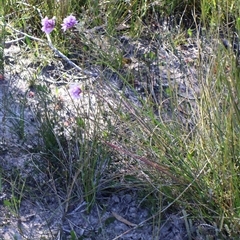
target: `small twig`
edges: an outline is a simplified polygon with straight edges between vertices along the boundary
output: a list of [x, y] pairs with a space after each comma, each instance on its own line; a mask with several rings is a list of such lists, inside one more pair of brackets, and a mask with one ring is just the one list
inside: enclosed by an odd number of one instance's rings
[[24, 37], [21, 37], [13, 40], [7, 41], [5, 43], [6, 46], [13, 44], [13, 43], [18, 42], [25, 39], [25, 35]]
[[48, 42], [49, 47], [59, 56], [69, 64], [78, 70], [82, 72], [86, 75], [89, 75], [93, 77], [97, 77], [99, 75], [96, 73], [94, 73], [90, 71], [86, 70], [84, 70], [73, 62], [68, 58], [61, 52], [53, 46], [52, 42], [50, 38], [49, 34], [46, 34]]
[[138, 228], [144, 226], [142, 225], [149, 221], [155, 217], [159, 214], [164, 212], [169, 208], [183, 196], [184, 194], [193, 184], [200, 176], [203, 172], [203, 171], [209, 163], [209, 159], [197, 175], [193, 180], [191, 183], [189, 183], [187, 187], [170, 203], [164, 208], [160, 210], [155, 214], [143, 221], [138, 224], [134, 227], [130, 229], [129, 229], [123, 233], [114, 238], [113, 240], [116, 240], [120, 238], [125, 235], [131, 231], [132, 231]]
[[44, 43], [45, 43], [45, 41], [39, 38], [32, 36], [21, 31], [14, 28], [8, 24], [7, 25], [8, 27], [14, 31], [18, 33], [19, 33], [25, 37], [23, 38], [27, 37], [34, 40]]

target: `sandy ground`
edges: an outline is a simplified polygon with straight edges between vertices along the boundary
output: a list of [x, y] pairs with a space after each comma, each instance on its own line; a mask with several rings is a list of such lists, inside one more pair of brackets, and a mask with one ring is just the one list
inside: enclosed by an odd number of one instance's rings
[[[63, 206], [59, 202], [53, 188], [45, 185], [43, 181], [49, 181], [47, 174], [43, 172], [33, 172], [34, 160], [41, 158], [41, 154], [32, 151], [38, 143], [34, 107], [39, 103], [35, 96], [35, 92], [29, 86], [29, 82], [36, 72], [36, 64], [29, 57], [22, 57], [22, 46], [17, 43], [9, 46], [5, 50], [5, 59], [6, 63], [5, 74], [5, 79], [1, 80], [0, 87], [1, 110], [0, 115], [1, 126], [0, 151], [0, 162], [5, 176], [14, 176], [18, 179], [16, 172], [35, 188], [35, 196], [24, 196], [21, 202], [14, 202], [14, 195], [11, 191], [11, 184], [3, 181], [0, 192], [0, 239], [70, 239], [72, 229], [80, 239], [100, 239], [104, 240], [121, 239], [146, 240], [150, 239], [173, 240], [189, 239], [187, 233], [183, 212], [170, 209], [161, 214], [161, 208], [155, 218], [151, 218], [151, 206], [142, 206], [138, 196], [138, 190], [133, 188], [108, 192], [99, 192], [97, 199], [90, 213], [86, 213], [86, 202], [81, 198], [73, 203], [66, 213]], [[159, 49], [158, 56], [166, 63], [157, 68], [154, 60], [151, 66], [154, 85], [152, 89], [157, 89], [161, 86], [165, 86], [171, 82], [176, 84], [180, 97], [192, 103], [199, 93], [196, 71], [194, 66], [198, 50], [196, 45], [190, 43], [180, 50], [182, 61], [193, 66], [190, 68], [182, 65], [178, 57], [163, 48]], [[102, 72], [110, 81], [106, 84], [98, 85], [98, 79], [90, 78], [83, 78], [82, 74], [65, 66], [60, 59], [46, 65], [37, 77], [38, 81], [47, 85], [53, 95], [57, 85], [58, 91], [58, 97], [73, 111], [70, 105], [71, 100], [67, 91], [69, 85], [80, 81], [84, 89], [88, 86], [98, 86], [98, 90], [109, 87], [110, 82], [115, 89], [134, 101], [137, 102], [135, 94], [129, 89], [123, 90], [123, 82], [112, 72], [107, 70]], [[136, 71], [145, 67], [143, 61], [139, 60], [144, 52], [151, 51], [146, 49], [144, 42], [132, 42], [128, 39], [122, 43], [129, 58], [134, 60], [125, 67], [137, 74], [141, 71]], [[192, 225], [192, 239], [208, 239], [214, 229], [211, 225], [202, 235], [201, 223]], [[20, 139], [21, 129], [17, 132], [13, 125], [20, 125], [19, 119], [24, 111], [24, 141]], [[138, 79], [135, 86], [138, 92], [142, 92], [144, 81]], [[89, 93], [80, 100], [87, 110], [89, 108], [88, 101]], [[92, 100], [96, 102], [94, 96], [95, 89], [90, 89]], [[110, 93], [108, 88], [108, 93], [112, 100], [116, 99], [116, 95]], [[43, 192], [47, 193], [39, 198], [35, 197]], [[184, 119], [194, 124], [193, 119]], [[21, 100], [25, 100], [23, 109]], [[41, 186], [41, 191], [37, 190]]]

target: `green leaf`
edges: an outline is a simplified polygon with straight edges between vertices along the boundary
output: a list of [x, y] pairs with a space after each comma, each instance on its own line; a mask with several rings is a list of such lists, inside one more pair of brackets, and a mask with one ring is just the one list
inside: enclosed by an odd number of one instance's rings
[[188, 29], [187, 32], [190, 38], [191, 36], [192, 38], [192, 30], [190, 29]]
[[9, 200], [4, 200], [3, 203], [5, 207], [11, 207], [12, 204], [11, 203]]
[[70, 233], [71, 237], [71, 240], [77, 240], [77, 238], [76, 234], [72, 229]]
[[236, 27], [239, 32], [240, 29], [240, 17], [238, 17], [236, 21]]
[[25, 38], [25, 40], [26, 44], [31, 48], [32, 48], [32, 44], [30, 39], [27, 35]]
[[77, 124], [80, 128], [84, 128], [85, 126], [84, 120], [80, 117], [77, 117], [76, 120]]

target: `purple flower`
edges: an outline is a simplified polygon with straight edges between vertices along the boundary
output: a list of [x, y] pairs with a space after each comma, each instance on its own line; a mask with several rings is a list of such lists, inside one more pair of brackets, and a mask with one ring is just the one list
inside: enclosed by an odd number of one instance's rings
[[82, 92], [82, 91], [79, 85], [71, 85], [69, 91], [70, 94], [72, 98], [77, 99], [79, 99]]
[[63, 31], [67, 31], [66, 30], [71, 28], [78, 23], [78, 22], [74, 16], [71, 15], [67, 17], [63, 20], [63, 24], [61, 24]]
[[42, 31], [46, 33], [46, 34], [50, 34], [54, 28], [55, 26], [55, 17], [51, 18], [53, 19], [48, 19], [48, 17], [46, 17], [41, 21], [43, 28], [42, 26]]

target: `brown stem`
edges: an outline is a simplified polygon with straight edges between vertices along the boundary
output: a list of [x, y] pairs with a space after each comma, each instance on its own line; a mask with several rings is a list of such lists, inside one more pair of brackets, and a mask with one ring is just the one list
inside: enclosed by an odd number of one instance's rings
[[145, 157], [142, 157], [131, 152], [116, 145], [112, 143], [103, 141], [105, 142], [104, 143], [117, 151], [128, 155], [129, 156], [135, 159], [139, 160], [143, 162], [147, 165], [159, 171], [160, 172], [162, 172], [178, 182], [179, 182], [180, 178], [177, 178], [173, 176], [170, 172], [169, 168], [156, 163], [149, 160]]

